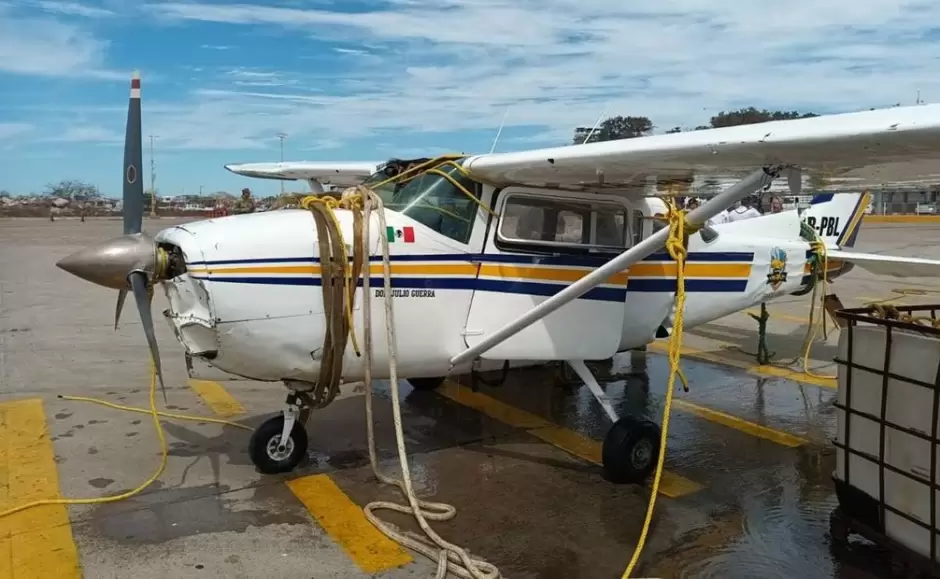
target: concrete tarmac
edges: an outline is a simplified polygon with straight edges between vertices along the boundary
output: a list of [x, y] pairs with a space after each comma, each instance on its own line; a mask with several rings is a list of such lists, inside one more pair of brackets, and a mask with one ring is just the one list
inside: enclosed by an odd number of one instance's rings
[[[178, 342], [156, 318], [167, 383], [167, 411], [231, 421], [234, 425], [169, 419], [164, 421], [169, 456], [164, 473], [140, 495], [108, 504], [38, 507], [0, 520], [0, 578], [183, 578], [433, 577], [434, 564], [419, 554], [406, 552], [374, 531], [360, 509], [374, 499], [401, 500], [394, 489], [378, 485], [368, 464], [362, 393], [350, 392], [311, 419], [309, 456], [300, 470], [285, 476], [261, 476], [251, 465], [246, 453], [250, 430], [282, 407], [285, 391], [281, 385], [247, 382], [196, 382], [187, 379]], [[756, 349], [756, 323], [742, 312], [688, 331], [684, 366], [692, 391], [676, 395], [662, 494], [638, 577], [884, 577], [883, 560], [866, 550], [836, 558], [827, 545], [827, 520], [835, 501], [832, 488], [834, 411], [833, 356], [838, 333], [813, 348], [809, 374], [799, 365], [758, 365], [745, 351]], [[587, 389], [569, 382], [551, 366], [513, 371], [502, 386], [474, 391], [454, 381], [437, 392], [414, 392], [402, 384], [404, 423], [416, 489], [421, 498], [454, 504], [456, 519], [432, 524], [443, 537], [498, 566], [506, 578], [619, 578], [637, 541], [649, 495], [647, 488], [607, 483], [598, 467], [600, 443], [610, 423]], [[148, 407], [147, 348], [133, 302], [127, 305], [118, 331], [113, 328], [116, 294], [55, 269], [54, 262], [74, 250], [120, 233], [120, 220], [0, 220], [0, 441], [0, 511], [37, 499], [109, 496], [142, 484], [160, 464], [160, 446], [150, 416], [57, 396], [86, 396], [141, 408]], [[657, 343], [645, 359], [618, 356], [605, 388], [620, 413], [660, 420], [667, 368]], [[847, 306], [891, 297], [910, 302], [935, 302], [931, 280], [886, 280], [857, 269], [831, 286]], [[863, 226], [858, 250], [930, 257], [940, 238], [940, 227]], [[768, 344], [783, 362], [800, 352], [809, 296], [771, 303]], [[398, 472], [387, 384], [377, 398], [379, 455], [383, 469]], [[405, 528], [416, 529], [406, 516], [379, 513]], [[175, 222], [147, 220], [144, 228], [152, 232]], [[907, 287], [925, 291], [912, 297], [891, 291]], [[167, 306], [159, 291], [152, 308], [156, 314]]]

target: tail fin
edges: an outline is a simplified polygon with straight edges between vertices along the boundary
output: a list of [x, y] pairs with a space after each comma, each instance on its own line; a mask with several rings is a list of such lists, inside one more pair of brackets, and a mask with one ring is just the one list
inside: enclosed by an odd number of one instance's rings
[[824, 241], [827, 247], [837, 248], [844, 248], [854, 246], [863, 216], [871, 200], [870, 192], [862, 193], [825, 193], [814, 196], [809, 207], [802, 214], [802, 220], [815, 229], [820, 238]]

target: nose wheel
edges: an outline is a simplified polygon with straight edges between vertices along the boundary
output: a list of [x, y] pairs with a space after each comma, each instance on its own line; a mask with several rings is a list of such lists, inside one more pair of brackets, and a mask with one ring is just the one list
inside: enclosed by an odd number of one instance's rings
[[267, 474], [277, 474], [290, 472], [298, 466], [306, 454], [308, 446], [308, 437], [305, 428], [306, 418], [309, 414], [309, 408], [305, 407], [302, 397], [299, 393], [290, 393], [286, 407], [281, 415], [269, 419], [254, 431], [249, 443], [249, 457], [260, 473]]

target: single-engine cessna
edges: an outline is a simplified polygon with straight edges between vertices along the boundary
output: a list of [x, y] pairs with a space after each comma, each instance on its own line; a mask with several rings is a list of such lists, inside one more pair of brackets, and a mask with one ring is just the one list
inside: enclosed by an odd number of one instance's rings
[[[381, 230], [378, 212], [371, 214], [369, 259], [357, 286], [369, 275], [375, 378], [389, 378], [384, 297], [394, 304], [398, 373], [418, 390], [434, 389], [447, 374], [501, 369], [508, 363], [565, 360], [588, 386], [614, 422], [602, 446], [606, 473], [615, 481], [638, 482], [651, 473], [659, 453], [659, 426], [626, 416], [619, 418], [583, 361], [603, 359], [671, 334], [675, 313], [677, 263], [663, 250], [669, 231], [648, 218], [663, 211], [663, 201], [650, 195], [650, 185], [699, 174], [741, 177], [738, 182], [686, 216], [688, 223], [697, 225], [782, 176], [797, 194], [802, 172], [857, 179], [856, 187], [929, 176], [940, 161], [940, 105], [924, 105], [529, 151], [373, 164], [277, 165], [287, 177], [344, 184], [365, 183], [384, 201], [386, 226]], [[127, 292], [133, 293], [155, 364], [161, 367], [149, 303], [153, 287], [161, 285], [170, 303], [164, 315], [187, 353], [230, 375], [258, 381], [284, 382], [289, 389], [285, 412], [264, 423], [253, 435], [249, 454], [260, 472], [290, 472], [306, 453], [305, 423], [311, 408], [328, 405], [320, 380], [329, 326], [317, 226], [314, 211], [295, 209], [209, 219], [168, 228], [151, 237], [142, 232], [140, 78], [133, 78], [124, 152], [124, 235], [65, 257], [56, 265], [78, 277], [119, 291], [116, 323]], [[868, 200], [867, 194], [817, 196], [803, 215], [789, 211], [701, 229], [688, 237], [684, 326], [695, 326], [775, 298], [808, 292], [823, 275], [833, 280], [853, 266], [898, 276], [933, 276], [940, 272], [940, 261], [851, 252]], [[347, 383], [364, 379], [365, 364], [346, 340], [339, 379]], [[347, 245], [354, 237], [354, 211], [339, 209], [334, 212]], [[353, 290], [353, 335], [363, 336], [363, 290]], [[389, 242], [392, 296], [384, 291], [382, 245]], [[270, 167], [229, 166], [232, 171], [271, 177]], [[824, 244], [829, 270], [819, 268], [820, 241]]]

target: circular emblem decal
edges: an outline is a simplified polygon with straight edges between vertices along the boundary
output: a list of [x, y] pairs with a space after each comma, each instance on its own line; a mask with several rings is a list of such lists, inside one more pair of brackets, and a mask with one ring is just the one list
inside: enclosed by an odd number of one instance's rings
[[137, 173], [135, 166], [129, 165], [126, 171], [126, 179], [129, 184], [136, 183]]

